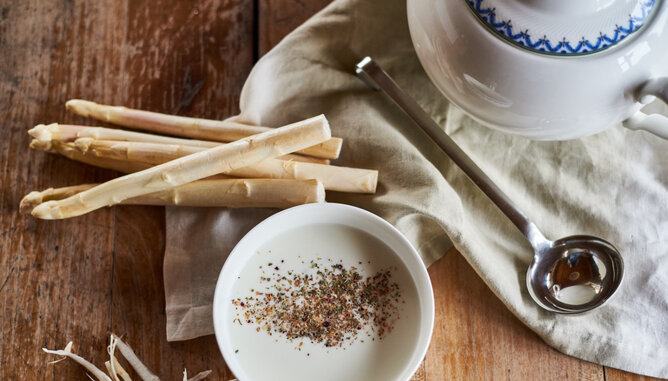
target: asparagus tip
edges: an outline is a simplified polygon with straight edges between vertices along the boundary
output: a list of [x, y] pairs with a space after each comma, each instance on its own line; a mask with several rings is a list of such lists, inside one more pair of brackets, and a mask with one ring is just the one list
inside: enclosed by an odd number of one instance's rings
[[49, 141], [42, 141], [37, 139], [33, 139], [29, 144], [30, 148], [43, 151], [49, 151], [51, 148], [51, 142]]
[[94, 102], [81, 99], [69, 99], [65, 105], [67, 110], [71, 111], [82, 116], [88, 117], [91, 113], [91, 109], [98, 105]]
[[62, 212], [58, 206], [56, 201], [48, 201], [35, 206], [31, 212], [31, 215], [37, 218], [48, 220], [59, 219], [63, 218]]
[[28, 130], [28, 134], [34, 138], [37, 138], [41, 132], [42, 131], [43, 131], [46, 126], [43, 124], [40, 124], [36, 125], [32, 128]]
[[58, 128], [58, 123], [52, 123], [47, 125], [43, 124], [39, 124], [32, 128], [33, 129], [28, 130], [28, 134], [34, 138], [43, 141], [51, 141], [52, 139], [53, 131]]
[[[36, 206], [42, 203], [43, 198], [42, 196], [42, 192], [36, 191], [32, 191], [25, 196], [20, 202], [19, 206], [19, 210], [20, 214], [29, 214], [34, 208]], [[51, 187], [47, 192], [52, 189]]]

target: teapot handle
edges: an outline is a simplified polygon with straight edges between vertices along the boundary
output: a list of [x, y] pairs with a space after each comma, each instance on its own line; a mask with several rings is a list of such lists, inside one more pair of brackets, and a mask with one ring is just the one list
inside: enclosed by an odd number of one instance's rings
[[[645, 130], [664, 139], [668, 139], [668, 117], [658, 114], [647, 114], [639, 111], [623, 122], [624, 127], [634, 130]], [[642, 103], [648, 103], [652, 96], [656, 96], [668, 105], [668, 78], [659, 78], [647, 81], [640, 89], [639, 94], [639, 101]]]

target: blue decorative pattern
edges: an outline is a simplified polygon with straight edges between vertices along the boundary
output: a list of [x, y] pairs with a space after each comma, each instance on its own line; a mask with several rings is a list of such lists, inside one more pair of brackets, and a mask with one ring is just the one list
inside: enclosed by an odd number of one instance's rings
[[485, 7], [484, 0], [467, 0], [468, 5], [482, 22], [497, 33], [501, 37], [519, 46], [541, 53], [563, 55], [580, 55], [598, 52], [618, 43], [641, 28], [648, 19], [655, 5], [657, 0], [647, 0], [640, 3], [640, 8], [634, 14], [630, 14], [626, 26], [615, 25], [615, 29], [608, 33], [600, 32], [598, 37], [590, 40], [583, 36], [578, 42], [569, 41], [564, 37], [558, 41], [551, 40], [545, 35], [540, 38], [532, 37], [528, 29], [522, 30], [513, 27], [512, 20], [499, 20], [496, 15], [496, 8]]

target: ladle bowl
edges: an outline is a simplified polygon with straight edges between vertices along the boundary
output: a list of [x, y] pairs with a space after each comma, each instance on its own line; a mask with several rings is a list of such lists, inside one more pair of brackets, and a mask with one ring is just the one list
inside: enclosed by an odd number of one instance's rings
[[526, 281], [529, 292], [535, 301], [542, 307], [551, 311], [566, 314], [579, 314], [596, 308], [607, 302], [617, 289], [621, 282], [623, 275], [623, 261], [619, 252], [615, 247], [606, 241], [596, 237], [584, 235], [566, 237], [539, 247], [527, 272]]

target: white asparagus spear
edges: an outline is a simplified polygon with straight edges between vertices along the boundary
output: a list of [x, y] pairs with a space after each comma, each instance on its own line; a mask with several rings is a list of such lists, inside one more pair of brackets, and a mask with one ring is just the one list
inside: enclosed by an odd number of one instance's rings
[[[162, 191], [124, 200], [119, 204], [132, 205], [166, 205], [201, 207], [223, 207], [236, 208], [251, 207], [286, 208], [298, 205], [325, 201], [325, 189], [318, 180], [271, 179], [213, 179], [211, 180], [200, 180]], [[49, 188], [45, 190], [31, 192], [22, 199], [20, 206], [20, 213], [28, 213], [41, 203], [53, 200], [61, 200], [91, 188], [99, 184], [84, 184], [59, 188]]]
[[[97, 140], [125, 141], [144, 142], [210, 148], [223, 144], [219, 142], [200, 140], [175, 138], [152, 134], [100, 127], [93, 127], [53, 123], [46, 125], [42, 124], [37, 125], [28, 131], [28, 134], [43, 144], [54, 141], [71, 142], [81, 138], [93, 138]], [[320, 163], [321, 164], [329, 164], [329, 160], [314, 157], [291, 154], [280, 157], [281, 159]]]
[[118, 203], [126, 199], [167, 189], [230, 170], [246, 166], [320, 143], [330, 138], [331, 134], [327, 121], [323, 115], [272, 130], [177, 159], [142, 171], [120, 177], [60, 201], [48, 201], [35, 207], [32, 212], [33, 216], [45, 219], [57, 219], [77, 216], [100, 208]]
[[325, 201], [325, 191], [321, 183], [317, 180], [269, 179], [225, 179], [221, 180], [200, 180], [162, 191], [125, 200], [127, 204], [144, 205], [170, 205], [200, 207], [207, 207], [211, 206], [236, 208], [251, 207], [286, 208], [298, 205]]
[[[270, 130], [270, 127], [254, 126], [231, 122], [187, 117], [178, 116], [146, 111], [119, 106], [104, 105], [89, 101], [78, 99], [72, 99], [66, 102], [67, 109], [79, 115], [123, 126], [149, 131], [190, 138], [229, 142]], [[331, 159], [338, 158], [342, 144], [342, 138], [332, 138], [327, 141], [306, 149], [302, 153], [313, 156]]]
[[107, 158], [115, 160], [124, 161], [142, 162], [154, 165], [161, 164], [174, 159], [206, 150], [208, 148], [182, 145], [139, 142], [135, 142], [104, 140], [100, 140], [89, 138], [79, 138], [73, 142], [73, 145], [85, 155], [91, 155], [102, 158]]
[[[272, 159], [268, 159], [258, 163], [226, 172], [227, 175], [245, 178], [304, 179], [319, 179], [327, 190], [356, 193], [375, 193], [378, 179], [378, 171], [374, 170], [345, 167]], [[97, 140], [89, 138], [79, 138], [73, 144], [87, 155], [94, 155], [100, 158], [108, 158], [116, 161], [125, 160], [148, 163], [154, 165], [160, 164], [187, 155], [199, 152], [205, 148], [174, 145], [137, 142], [124, 142]]]
[[[58, 141], [48, 142], [41, 142], [35, 139], [30, 144], [31, 148], [64, 156], [72, 160], [99, 167], [118, 171], [124, 173], [132, 173], [141, 171], [153, 167], [154, 164], [138, 161], [118, 160], [96, 155], [88, 152], [83, 152], [72, 142], [66, 143]], [[206, 178], [208, 179], [225, 179], [231, 177], [223, 174], [219, 174], [212, 176]]]
[[353, 193], [366, 193], [371, 194], [376, 192], [379, 171], [375, 170], [300, 162], [269, 159], [253, 165], [244, 167], [234, 171], [227, 172], [226, 174], [241, 177], [283, 179], [316, 179], [323, 183], [324, 189], [334, 191]]
[[177, 138], [153, 134], [110, 128], [55, 123], [49, 124], [38, 124], [27, 132], [34, 138], [41, 141], [49, 141], [56, 140], [68, 142], [83, 137], [88, 137], [103, 140], [112, 140], [163, 143], [164, 144], [175, 144], [211, 148], [219, 145], [222, 143], [213, 141], [190, 139]]
[[141, 171], [149, 168], [153, 165], [141, 162], [123, 161], [83, 154], [73, 143], [67, 143], [58, 141], [48, 142], [44, 142], [34, 139], [30, 144], [31, 148], [43, 151], [59, 154], [72, 160], [99, 167], [114, 170], [125, 173], [131, 173]]

